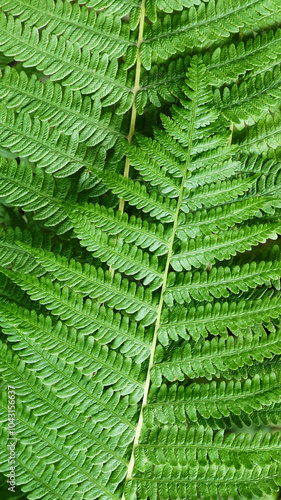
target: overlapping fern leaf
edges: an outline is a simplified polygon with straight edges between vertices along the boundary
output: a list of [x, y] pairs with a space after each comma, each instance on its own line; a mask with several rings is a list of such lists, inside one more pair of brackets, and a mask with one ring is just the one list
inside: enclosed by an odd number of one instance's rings
[[[10, 227], [1, 233], [0, 245], [1, 283], [0, 325], [1, 333], [0, 363], [2, 380], [15, 386], [17, 398], [17, 481], [30, 498], [60, 499], [141, 500], [250, 498], [279, 490], [280, 483], [280, 436], [257, 431], [251, 436], [244, 428], [260, 422], [275, 421], [280, 410], [280, 368], [281, 342], [279, 322], [281, 305], [280, 290], [281, 267], [278, 246], [252, 258], [248, 251], [281, 234], [280, 205], [280, 164], [278, 151], [269, 153], [260, 138], [265, 131], [254, 123], [247, 133], [231, 133], [224, 108], [216, 107], [207, 69], [199, 55], [191, 59], [180, 103], [167, 115], [161, 115], [162, 127], [154, 129], [154, 139], [138, 134], [134, 145], [121, 144], [132, 168], [132, 179], [106, 169], [102, 172], [94, 171], [104, 187], [130, 207], [130, 215], [111, 206], [56, 194], [54, 182], [65, 184], [63, 179], [54, 181], [48, 172], [34, 177], [29, 163], [2, 160], [1, 176], [6, 203], [17, 204], [16, 198], [22, 196], [20, 203], [38, 219], [58, 226], [60, 233], [72, 231], [68, 244], [58, 240], [54, 244], [41, 229], [34, 234]], [[7, 391], [1, 392], [1, 469], [7, 474]], [[5, 179], [11, 179], [10, 170], [13, 176], [14, 188], [5, 192]], [[252, 145], [256, 143], [264, 152], [261, 156]], [[26, 186], [30, 195], [26, 200], [22, 193]], [[279, 141], [277, 129], [270, 140]]]
[[249, 499], [277, 492], [281, 485], [280, 432], [272, 432], [272, 424], [280, 424], [281, 409], [280, 250], [273, 243], [281, 232], [281, 116], [280, 112], [281, 0], [77, 0], [0, 0], [0, 422], [0, 474], [9, 475], [9, 442], [7, 384], [16, 387], [16, 493], [31, 499], [59, 500], [228, 500]]

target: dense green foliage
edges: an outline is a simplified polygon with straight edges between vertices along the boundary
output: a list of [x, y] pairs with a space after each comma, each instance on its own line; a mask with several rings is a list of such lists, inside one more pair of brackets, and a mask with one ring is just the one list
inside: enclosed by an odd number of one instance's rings
[[[280, 422], [281, 297], [280, 292], [281, 264], [278, 237], [281, 233], [281, 56], [281, 0], [144, 0], [140, 3], [123, 0], [0, 0], [0, 97], [0, 457], [0, 482], [4, 497], [52, 500], [230, 500], [264, 498], [281, 487], [280, 432], [273, 427]], [[3, 485], [2, 477], [9, 476], [8, 385], [16, 388], [16, 493], [7, 494], [9, 483]]]

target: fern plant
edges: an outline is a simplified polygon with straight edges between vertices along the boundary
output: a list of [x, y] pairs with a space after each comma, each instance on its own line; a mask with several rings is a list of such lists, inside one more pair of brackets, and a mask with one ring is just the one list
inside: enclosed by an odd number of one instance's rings
[[0, 471], [9, 479], [10, 412], [7, 385], [16, 388], [16, 492], [19, 498], [57, 500], [223, 500], [260, 497], [279, 491], [281, 480], [280, 433], [271, 431], [280, 420], [280, 358], [281, 354], [280, 303], [281, 264], [279, 246], [273, 243], [281, 232], [280, 122], [281, 6], [280, 0], [144, 0], [140, 3], [115, 0], [62, 1], [36, 0], [0, 0], [1, 94], [0, 117], [0, 346], [1, 392]]

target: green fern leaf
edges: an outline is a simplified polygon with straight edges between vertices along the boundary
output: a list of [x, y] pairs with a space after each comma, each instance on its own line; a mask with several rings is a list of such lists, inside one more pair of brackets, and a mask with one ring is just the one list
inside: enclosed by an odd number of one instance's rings
[[0, 423], [0, 480], [11, 475], [9, 458], [12, 422], [16, 425], [16, 488], [31, 499], [59, 500], [248, 500], [278, 492], [281, 486], [280, 421], [281, 304], [280, 299], [281, 167], [280, 118], [280, 34], [281, 6], [279, 0], [144, 0], [134, 3], [123, 0], [54, 0], [0, 0], [0, 97]]

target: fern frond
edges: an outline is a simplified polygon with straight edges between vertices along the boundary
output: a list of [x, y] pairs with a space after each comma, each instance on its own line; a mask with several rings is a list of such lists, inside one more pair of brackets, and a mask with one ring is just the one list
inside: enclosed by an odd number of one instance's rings
[[38, 0], [34, 1], [26, 0], [23, 2], [16, 0], [9, 2], [2, 0], [0, 6], [3, 10], [18, 18], [23, 22], [27, 22], [31, 26], [35, 26], [39, 29], [44, 28], [50, 33], [54, 35], [62, 35], [72, 43], [78, 43], [80, 47], [87, 46], [97, 52], [105, 52], [111, 57], [120, 57], [129, 50], [130, 54], [130, 63], [128, 67], [134, 64], [137, 54], [137, 49], [135, 37], [135, 33], [129, 30], [129, 24], [122, 22], [118, 16], [108, 16], [103, 12], [99, 12], [98, 16], [94, 10], [89, 11], [85, 6], [81, 7], [77, 4], [71, 5], [71, 3], [59, 1], [54, 4], [48, 0]]
[[95, 205], [90, 204], [88, 205], [84, 205], [79, 208], [79, 212], [87, 216], [87, 219], [92, 227], [101, 228], [103, 232], [114, 235], [118, 232], [119, 237], [124, 239], [127, 243], [132, 243], [145, 249], [147, 248], [157, 256], [158, 256], [167, 252], [170, 235], [170, 230], [166, 230], [162, 224], [151, 224], [145, 220], [143, 220], [139, 217], [132, 216], [128, 218], [127, 214], [123, 214], [119, 211], [115, 213], [112, 209], [107, 209], [97, 204]]
[[104, 106], [112, 105], [122, 100], [122, 113], [131, 107], [133, 95], [130, 89], [130, 82], [127, 82], [127, 73], [123, 71], [122, 67], [118, 68], [118, 63], [116, 58], [109, 62], [109, 57], [105, 53], [100, 59], [98, 54], [91, 55], [87, 45], [81, 49], [77, 43], [72, 43], [60, 36], [51, 35], [44, 29], [40, 38], [38, 29], [34, 26], [31, 31], [28, 25], [22, 25], [19, 19], [9, 16], [7, 19], [3, 12], [0, 16], [1, 32], [0, 37], [0, 45], [4, 54], [14, 56], [23, 62], [25, 67], [35, 67], [47, 75], [51, 75], [51, 80], [63, 80], [63, 85], [75, 90], [82, 90], [82, 94], [91, 94], [95, 93], [96, 97], [107, 97], [103, 102]]
[[71, 371], [79, 370], [80, 374], [79, 378], [84, 375], [90, 378], [94, 388], [98, 383], [107, 386], [111, 380], [111, 389], [125, 395], [134, 392], [136, 400], [142, 396], [142, 386], [144, 382], [144, 373], [140, 364], [133, 363], [131, 359], [113, 349], [99, 343], [91, 336], [85, 336], [77, 332], [74, 328], [70, 329], [60, 322], [52, 322], [50, 316], [37, 315], [34, 310], [30, 311], [3, 301], [0, 313], [0, 324], [9, 341], [14, 344], [14, 349], [22, 352], [22, 358], [32, 371], [42, 372], [41, 378], [48, 377], [48, 383], [54, 385], [50, 378], [50, 374], [55, 374], [55, 367], [57, 363], [59, 371], [65, 363], [66, 374], [71, 375]]
[[248, 379], [242, 383], [240, 381], [221, 382], [217, 383], [213, 381], [205, 384], [199, 384], [193, 383], [186, 387], [186, 388], [175, 383], [170, 387], [163, 383], [160, 388], [152, 386], [150, 393], [150, 398], [144, 411], [147, 425], [152, 426], [156, 423], [162, 424], [185, 423], [187, 418], [189, 422], [198, 422], [200, 414], [207, 419], [211, 417], [216, 418], [226, 417], [231, 414], [240, 415], [243, 419], [242, 412], [249, 413], [259, 410], [264, 406], [269, 406], [273, 401], [277, 403], [280, 399], [281, 389], [281, 385], [277, 382], [276, 374], [265, 375], [262, 380], [257, 374], [252, 380]]
[[247, 331], [256, 324], [266, 324], [272, 319], [278, 319], [280, 312], [280, 298], [278, 294], [271, 297], [271, 295], [265, 296], [251, 300], [225, 301], [224, 302], [216, 301], [187, 309], [181, 306], [175, 307], [171, 312], [166, 309], [163, 310], [161, 327], [159, 330], [159, 340], [164, 345], [169, 345], [169, 339], [178, 340], [179, 337], [186, 339], [192, 337], [195, 341], [202, 337], [207, 337], [209, 333], [213, 335], [220, 335], [220, 337], [225, 338], [229, 331], [235, 335], [240, 335]]
[[[37, 262], [32, 254], [28, 254], [18, 246], [16, 245], [15, 241], [20, 241], [28, 245], [32, 245], [36, 246], [37, 243], [35, 237], [32, 241], [31, 235], [27, 231], [22, 233], [18, 228], [14, 231], [9, 227], [6, 232], [0, 227], [0, 239], [1, 257], [0, 255], [1, 265], [4, 267], [11, 265], [15, 271], [24, 268], [25, 272], [39, 276], [44, 274], [44, 270], [39, 262]], [[41, 233], [38, 239], [42, 245], [41, 237]], [[47, 244], [47, 237], [44, 242], [45, 245], [51, 247]]]
[[276, 373], [280, 376], [280, 355], [278, 354], [271, 358], [267, 358], [260, 362], [255, 360], [251, 366], [245, 365], [241, 367], [234, 370], [230, 370], [229, 374], [226, 378], [231, 379], [229, 378], [233, 378], [236, 380], [246, 379], [249, 377], [254, 377], [256, 374], [262, 377], [265, 374]]
[[175, 101], [175, 98], [180, 96], [181, 94], [180, 84], [184, 81], [187, 69], [190, 62], [190, 56], [180, 57], [172, 58], [162, 64], [153, 64], [149, 70], [141, 69], [140, 78], [140, 89], [136, 97], [136, 108], [139, 114], [143, 113], [145, 108], [149, 102], [158, 108], [163, 100], [169, 103]]
[[35, 220], [42, 220], [47, 227], [56, 227], [57, 234], [62, 234], [72, 228], [66, 209], [67, 202], [73, 202], [77, 200], [77, 192], [65, 178], [55, 182], [53, 176], [44, 172], [42, 169], [36, 169], [35, 174], [30, 165], [23, 162], [19, 164], [14, 160], [9, 163], [2, 157], [0, 171], [0, 194], [5, 200], [5, 201], [13, 206], [20, 206], [27, 212], [33, 212], [33, 216]]
[[[140, 172], [144, 180], [148, 181], [152, 186], [156, 186], [162, 195], [171, 198], [177, 198], [179, 193], [180, 186], [180, 182], [176, 180], [177, 174], [182, 177], [182, 172], [174, 161], [170, 167], [160, 167], [158, 162], [148, 156], [147, 151], [140, 152], [136, 147], [135, 151], [132, 146], [129, 152], [131, 164]], [[170, 174], [172, 170], [179, 170], [174, 175], [175, 178], [171, 178], [170, 175], [166, 175], [166, 172]], [[164, 164], [167, 163], [167, 159]]]
[[79, 238], [81, 245], [85, 247], [103, 262], [105, 262], [114, 269], [123, 272], [129, 276], [135, 276], [135, 278], [142, 281], [144, 285], [148, 285], [153, 282], [154, 289], [160, 288], [162, 279], [163, 272], [156, 256], [150, 256], [148, 253], [144, 252], [135, 245], [129, 245], [124, 243], [122, 239], [118, 239], [112, 238], [102, 231], [95, 229], [95, 226], [88, 221], [87, 217], [75, 213], [71, 218], [74, 228], [76, 236]]
[[265, 425], [271, 424], [272, 423], [276, 425], [278, 425], [280, 421], [280, 417], [281, 407], [280, 402], [276, 403], [269, 408], [264, 408], [261, 410], [257, 412], [253, 412], [251, 416], [252, 421], [257, 425], [261, 423]]
[[251, 334], [236, 337], [230, 335], [227, 339], [215, 337], [210, 340], [206, 340], [192, 344], [186, 341], [180, 348], [175, 349], [170, 359], [165, 359], [163, 347], [159, 345], [156, 350], [155, 359], [155, 363], [151, 373], [153, 385], [161, 386], [163, 377], [170, 382], [174, 382], [175, 380], [184, 381], [186, 376], [191, 379], [202, 377], [212, 380], [212, 377], [222, 373], [225, 378], [229, 378], [228, 376], [229, 370], [235, 370], [244, 366], [252, 366], [254, 359], [260, 362], [267, 358], [271, 359], [274, 354], [279, 354], [281, 347], [281, 331], [268, 333], [261, 327], [256, 326], [253, 330]]
[[116, 175], [103, 175], [103, 179], [107, 186], [115, 194], [137, 208], [141, 208], [146, 213], [150, 213], [151, 216], [154, 217], [162, 222], [172, 222], [174, 215], [176, 205], [173, 200], [166, 199], [154, 192], [150, 195], [144, 185], [142, 185], [137, 181], [129, 180], [120, 175], [114, 174]]
[[221, 107], [224, 116], [233, 122], [238, 124], [245, 121], [249, 124], [253, 124], [256, 117], [258, 119], [269, 110], [274, 110], [281, 100], [281, 93], [280, 89], [281, 79], [280, 66], [276, 66], [272, 72], [267, 72], [263, 74], [259, 74], [255, 77], [242, 82], [239, 86], [235, 83], [231, 88], [226, 87], [221, 91], [216, 89], [214, 96], [217, 106]]
[[92, 100], [88, 95], [83, 98], [82, 94], [78, 90], [72, 91], [67, 87], [63, 88], [57, 83], [54, 84], [49, 78], [44, 85], [35, 75], [29, 79], [23, 70], [19, 73], [14, 69], [8, 66], [0, 81], [0, 95], [6, 107], [13, 109], [17, 112], [22, 111], [42, 121], [47, 121], [50, 127], [55, 127], [59, 126], [59, 130], [67, 135], [71, 135], [71, 130], [77, 130], [79, 133], [79, 142], [85, 142], [89, 146], [95, 146], [100, 143], [104, 148], [108, 149], [114, 145], [117, 139], [124, 137], [121, 130], [122, 117], [116, 114], [113, 117], [111, 112], [103, 110], [99, 99]]
[[136, 16], [138, 18], [140, 6], [140, 2], [130, 2], [127, 0], [121, 2], [121, 0], [79, 0], [78, 4], [86, 4], [87, 8], [93, 8], [97, 11], [101, 9], [105, 9], [107, 15], [111, 15], [113, 13], [118, 13], [121, 17], [126, 16], [133, 8], [133, 13], [132, 17], [135, 21]]
[[[49, 273], [63, 285], [65, 284], [73, 290], [84, 296], [88, 296], [93, 299], [97, 299], [101, 303], [105, 303], [109, 306], [117, 310], [125, 310], [127, 314], [134, 314], [136, 321], [142, 320], [142, 324], [147, 325], [155, 321], [157, 307], [157, 303], [151, 289], [122, 278], [121, 274], [115, 273], [113, 280], [109, 271], [105, 271], [101, 268], [96, 268], [92, 265], [87, 264], [81, 265], [79, 261], [55, 254], [45, 249], [37, 249], [33, 246], [29, 246], [24, 242], [17, 240], [15, 246], [21, 248], [22, 252], [32, 259], [36, 261], [44, 271]], [[4, 268], [7, 263], [1, 259], [1, 264]], [[23, 271], [22, 260], [18, 269]], [[7, 261], [11, 261], [12, 257]]]
[[217, 48], [212, 52], [207, 51], [204, 55], [203, 60], [211, 75], [213, 84], [219, 87], [224, 84], [233, 83], [239, 76], [249, 72], [251, 76], [255, 76], [261, 73], [261, 59], [262, 61], [262, 71], [264, 72], [272, 69], [275, 65], [279, 65], [281, 61], [281, 51], [280, 47], [281, 31], [279, 27], [276, 29], [260, 34], [253, 38], [251, 36], [245, 43], [242, 39], [238, 44], [230, 43]]
[[230, 34], [239, 32], [240, 27], [245, 27], [250, 24], [264, 29], [270, 26], [273, 14], [276, 22], [280, 17], [280, 7], [276, 1], [267, 0], [266, 7], [263, 11], [262, 2], [249, 0], [243, 1], [239, 0], [237, 3], [231, 2], [226, 5], [220, 2], [212, 2], [208, 4], [201, 2], [198, 8], [192, 7], [181, 14], [172, 16], [166, 15], [162, 20], [158, 20], [156, 23], [146, 27], [144, 34], [144, 41], [141, 51], [143, 65], [148, 70], [151, 66], [151, 61], [160, 58], [165, 60], [171, 55], [178, 52], [182, 52], [187, 48], [199, 47], [203, 48], [208, 47], [213, 43], [214, 39], [221, 42], [228, 38]]
[[[59, 1], [55, 7], [46, 0], [46, 13], [34, 13], [44, 1], [1, 2], [11, 14], [0, 35], [5, 53], [18, 54], [19, 60], [52, 77], [46, 82], [31, 76], [19, 66], [7, 72], [0, 90], [3, 97], [3, 146], [7, 159], [0, 163], [1, 197], [11, 213], [19, 206], [30, 215], [21, 218], [39, 234], [36, 238], [13, 228], [12, 219], [6, 219], [11, 227], [0, 234], [0, 364], [1, 382], [14, 385], [17, 399], [18, 480], [34, 498], [79, 500], [161, 500], [250, 498], [277, 491], [280, 484], [280, 432], [271, 437], [255, 431], [253, 438], [232, 428], [280, 419], [280, 365], [281, 351], [280, 322], [280, 252], [270, 246], [280, 233], [280, 150], [269, 152], [268, 144], [275, 148], [279, 141], [279, 115], [271, 95], [269, 108], [272, 115], [249, 127], [240, 124], [236, 131], [223, 114], [222, 103], [216, 107], [212, 87], [217, 85], [216, 96], [223, 91], [212, 77], [212, 67], [203, 65], [205, 47], [213, 46], [212, 64], [224, 40], [225, 69], [235, 55], [230, 47], [239, 31], [253, 41], [253, 31], [266, 29], [278, 21], [281, 8], [277, 0], [249, 0], [242, 2], [186, 0], [143, 0], [141, 5], [115, 0], [89, 0], [84, 8]], [[182, 51], [189, 68], [184, 85], [175, 94], [179, 102], [159, 115], [151, 106], [137, 119], [137, 111], [147, 104], [139, 92], [141, 65], [149, 69], [151, 62], [176, 60]], [[138, 36], [136, 66], [129, 72], [125, 53], [117, 60], [105, 55], [103, 41], [98, 51], [85, 42], [99, 24], [88, 25], [92, 7], [103, 11], [97, 17], [110, 25], [114, 13], [134, 41]], [[248, 43], [244, 67], [240, 60], [223, 82], [232, 85], [231, 75], [246, 75], [236, 83], [241, 90], [237, 103], [243, 102], [243, 84], [252, 103], [259, 83], [263, 94], [267, 76], [255, 78], [256, 58], [266, 50], [257, 34], [256, 51]], [[100, 135], [102, 126], [95, 129], [92, 115], [101, 101], [96, 121], [132, 109], [127, 146], [121, 139], [114, 142], [121, 129], [113, 124], [112, 137]], [[42, 149], [34, 154], [34, 146], [40, 137], [47, 159], [52, 147], [58, 148], [62, 159], [53, 164], [42, 164]], [[84, 15], [85, 31], [81, 30], [82, 50], [72, 37], [66, 41], [65, 21], [71, 19], [69, 34], [81, 22]], [[1, 470], [6, 474], [7, 434], [3, 424], [0, 457]], [[50, 239], [42, 236], [46, 230], [35, 219], [58, 225], [63, 238], [57, 238], [49, 228]], [[0, 422], [7, 422], [8, 406], [7, 391], [0, 391]], [[95, 160], [104, 143], [108, 151], [104, 168]], [[265, 58], [265, 67], [277, 66], [279, 47], [272, 59]], [[70, 125], [76, 138], [70, 149], [61, 142], [71, 143]], [[151, 99], [165, 98], [165, 82], [162, 95], [151, 92]], [[10, 158], [14, 150], [24, 158], [19, 162]], [[79, 159], [81, 174], [70, 168]], [[265, 110], [263, 99], [257, 98], [257, 109]], [[260, 242], [270, 249], [263, 255]], [[247, 66], [252, 51], [254, 66]], [[135, 129], [147, 131], [145, 139]], [[31, 31], [28, 19], [37, 26]], [[255, 255], [248, 251], [258, 245]], [[50, 81], [61, 80], [63, 87]], [[202, 55], [189, 57], [198, 50]], [[278, 37], [275, 33], [272, 53]], [[245, 122], [251, 119], [245, 110]]]
[[281, 143], [280, 125], [281, 121], [281, 113], [277, 110], [272, 117], [269, 113], [264, 120], [262, 117], [256, 124], [247, 129], [244, 128], [241, 132], [237, 131], [234, 135], [234, 141], [240, 144], [241, 149], [249, 153], [261, 153], [267, 150], [269, 147], [273, 149], [280, 147]]
[[[275, 67], [280, 66], [281, 60], [280, 42], [281, 32], [279, 28], [258, 35], [254, 38], [250, 38], [246, 41], [242, 40], [237, 44], [227, 42], [223, 45], [212, 50], [207, 50], [203, 56], [204, 63], [209, 71], [211, 80], [213, 85], [218, 88], [226, 84], [233, 84], [240, 76], [245, 75], [247, 83], [247, 77], [257, 77], [261, 72], [261, 59], [262, 61], [263, 72], [269, 71], [273, 72]], [[145, 106], [150, 102], [156, 106], [160, 106], [163, 99], [167, 102], [174, 102], [174, 97], [182, 97], [182, 87], [190, 62], [190, 57], [177, 52], [177, 55], [169, 58], [167, 62], [161, 65], [158, 62], [152, 65], [150, 70], [143, 70], [141, 74], [141, 87], [136, 99], [137, 112], [142, 113]], [[253, 112], [249, 104], [248, 109], [249, 113]], [[253, 94], [252, 100], [256, 101], [256, 96]]]
[[[44, 417], [44, 427], [47, 423], [48, 432], [45, 436], [43, 450], [51, 456], [56, 464], [60, 464], [63, 470], [67, 469], [69, 479], [66, 488], [57, 491], [61, 498], [67, 493], [68, 487], [70, 495], [73, 490], [72, 485], [79, 480], [81, 491], [91, 491], [92, 498], [98, 498], [101, 492], [114, 499], [119, 498], [114, 495], [117, 485], [109, 481], [111, 474], [107, 472], [97, 474], [98, 469], [102, 463], [110, 461], [111, 472], [115, 471], [118, 485], [119, 475], [124, 476], [126, 468], [126, 461], [124, 457], [127, 448], [116, 451], [121, 434], [125, 434], [127, 439], [131, 440], [134, 427], [131, 422], [136, 409], [133, 396], [120, 398], [110, 391], [102, 392], [100, 387], [95, 388], [91, 395], [91, 399], [87, 398], [85, 410], [90, 412], [90, 407], [95, 399], [95, 415], [91, 411], [91, 419], [87, 423], [87, 417], [82, 415], [76, 408], [80, 400], [70, 393], [62, 402], [63, 387], [53, 388], [49, 385], [44, 385], [42, 380], [26, 367], [23, 361], [19, 360], [18, 356], [12, 356], [6, 345], [1, 345], [1, 363], [5, 363], [4, 372], [14, 380], [16, 374], [20, 375], [21, 384], [18, 388], [21, 398], [22, 406], [18, 408], [18, 422], [20, 434], [27, 428], [26, 442], [29, 446], [23, 452], [26, 460], [31, 455], [40, 456], [40, 446], [34, 442], [34, 429], [36, 429], [35, 435], [39, 436]], [[109, 434], [106, 438], [101, 435], [99, 421], [105, 421]], [[42, 474], [40, 461], [33, 463], [33, 472]], [[97, 456], [96, 467], [93, 463], [89, 470], [90, 461], [89, 456]], [[2, 392], [1, 403], [2, 410], [5, 409], [6, 395]], [[92, 468], [96, 469], [96, 477], [93, 485], [90, 472]], [[70, 449], [76, 443], [78, 454], [71, 454]], [[49, 402], [52, 401], [53, 410], [51, 415], [47, 410]], [[30, 410], [36, 409], [36, 415], [30, 421]], [[54, 494], [54, 489], [51, 480], [48, 494]], [[84, 380], [88, 392], [91, 386], [91, 381]], [[114, 414], [108, 412], [108, 408], [114, 404], [115, 408]], [[93, 444], [93, 433], [96, 428], [96, 437]], [[63, 423], [63, 431], [58, 433], [56, 429], [60, 429]], [[75, 470], [79, 462], [79, 471]], [[115, 433], [109, 430], [115, 428]]]
[[65, 177], [70, 175], [85, 167], [91, 169], [93, 163], [97, 164], [97, 168], [102, 168], [105, 156], [105, 152], [101, 147], [98, 152], [86, 148], [85, 144], [80, 143], [77, 129], [69, 136], [62, 135], [58, 127], [52, 130], [47, 121], [41, 121], [36, 118], [33, 119], [23, 111], [16, 116], [12, 109], [7, 109], [3, 103], [0, 108], [0, 131], [2, 139], [2, 145], [8, 148], [23, 158], [26, 157], [40, 168], [45, 167], [47, 173], [53, 173], [58, 177]]
[[267, 224], [254, 225], [252, 224], [244, 225], [243, 229], [233, 228], [226, 233], [221, 232], [193, 239], [181, 241], [178, 251], [171, 260], [171, 265], [174, 270], [180, 272], [184, 269], [189, 271], [192, 267], [197, 268], [210, 264], [214, 264], [217, 260], [221, 261], [229, 259], [239, 252], [243, 252], [249, 250], [254, 246], [260, 243], [264, 243], [268, 239], [276, 239], [281, 229], [279, 220], [277, 220], [275, 228], [271, 223]]
[[187, 215], [182, 217], [179, 224], [177, 233], [179, 238], [183, 240], [188, 236], [193, 238], [202, 234], [206, 235], [217, 232], [222, 229], [226, 229], [253, 217], [262, 217], [262, 211], [270, 213], [273, 213], [274, 200], [267, 201], [266, 198], [256, 197], [231, 204], [227, 204], [208, 210], [196, 211], [195, 214], [189, 212]]
[[221, 204], [232, 201], [233, 199], [237, 199], [238, 196], [242, 195], [253, 185], [257, 178], [257, 176], [253, 176], [248, 178], [241, 178], [223, 181], [212, 184], [208, 184], [206, 185], [187, 192], [184, 197], [183, 202], [182, 210], [187, 213], [195, 210], [198, 208], [214, 206], [217, 204]]
[[[219, 496], [225, 500], [230, 497], [236, 500], [242, 497], [251, 498], [253, 493], [259, 497], [273, 491], [277, 491], [280, 483], [279, 477], [280, 467], [278, 462], [270, 465], [254, 465], [249, 469], [249, 464], [236, 468], [240, 456], [230, 453], [229, 457], [233, 458], [233, 466], [227, 466], [218, 462], [217, 456], [224, 457], [224, 452], [219, 453], [215, 449], [212, 458], [213, 462], [209, 465], [201, 465], [200, 461], [204, 464], [205, 450], [206, 443], [202, 450], [198, 451], [199, 466], [187, 468], [184, 462], [184, 451], [178, 455], [175, 449], [176, 461], [182, 463], [180, 474], [176, 472], [178, 467], [168, 461], [173, 455], [173, 450], [170, 451], [167, 465], [163, 463], [154, 465], [148, 457], [153, 457], [150, 448], [145, 459], [142, 455], [136, 468], [135, 482], [138, 486], [138, 493], [144, 498], [147, 493], [152, 500], [156, 500], [159, 493], [163, 499], [176, 498], [195, 498], [199, 495], [203, 499], [215, 498]], [[133, 483], [125, 489], [127, 495], [135, 498], [136, 491]], [[199, 431], [194, 440], [199, 440], [198, 449], [202, 443], [203, 435], [207, 442], [210, 435], [203, 434]], [[194, 463], [192, 451], [191, 431], [189, 437], [191, 448], [189, 455], [190, 462]], [[166, 428], [164, 427], [159, 436], [164, 440]], [[242, 441], [244, 435], [240, 434], [236, 441]], [[229, 435], [229, 444], [235, 436]], [[250, 438], [245, 436], [245, 444], [249, 442]], [[261, 480], [261, 470], [266, 475]], [[184, 437], [180, 432], [179, 436], [183, 441]], [[258, 443], [259, 435], [253, 441]], [[155, 453], [158, 459], [159, 454], [156, 448]], [[156, 437], [156, 429], [152, 437]], [[223, 437], [218, 434], [218, 439]], [[265, 451], [265, 457], [269, 455]], [[160, 459], [152, 461], [158, 462]], [[244, 462], [241, 454], [242, 463]]]
[[276, 258], [268, 261], [255, 262], [247, 263], [241, 266], [236, 266], [231, 269], [228, 267], [213, 267], [209, 272], [205, 271], [188, 272], [183, 275], [177, 275], [173, 272], [169, 273], [166, 293], [165, 294], [165, 300], [169, 307], [173, 306], [173, 300], [180, 304], [188, 303], [193, 299], [199, 302], [204, 301], [212, 301], [214, 298], [227, 297], [231, 294], [235, 294], [265, 284], [276, 284], [277, 287], [281, 271], [279, 255]]
[[280, 452], [280, 437], [277, 433], [272, 437], [269, 432], [263, 436], [260, 430], [253, 437], [249, 434], [240, 433], [237, 436], [233, 433], [225, 435], [224, 431], [219, 430], [216, 434], [210, 429], [205, 430], [203, 426], [199, 426], [196, 430], [193, 426], [188, 431], [185, 426], [180, 426], [176, 429], [166, 425], [162, 428], [144, 429], [142, 439], [136, 453], [136, 462], [139, 469], [145, 468], [145, 461], [147, 460], [158, 465], [166, 463], [173, 466], [177, 461], [184, 463], [190, 463], [191, 467], [195, 467], [198, 462], [201, 468], [209, 462], [217, 465], [224, 464], [229, 467], [234, 466], [237, 470], [244, 466], [246, 469], [252, 469], [253, 465], [259, 465], [270, 464], [272, 459], [279, 464], [281, 459]]
[[26, 308], [31, 311], [33, 309], [39, 313], [45, 313], [42, 311], [43, 307], [39, 303], [35, 303], [29, 298], [27, 294], [12, 282], [12, 281], [2, 274], [0, 274], [0, 291], [1, 301], [7, 301], [12, 304], [14, 303], [18, 305]]
[[91, 334], [95, 333], [95, 338], [105, 343], [110, 343], [114, 341], [113, 345], [117, 347], [124, 344], [121, 352], [130, 352], [130, 357], [135, 353], [136, 359], [140, 362], [149, 356], [149, 343], [148, 334], [144, 340], [144, 327], [139, 325], [134, 321], [113, 312], [112, 310], [89, 299], [84, 302], [81, 295], [70, 290], [66, 287], [62, 287], [57, 283], [53, 283], [48, 279], [43, 276], [40, 280], [33, 276], [20, 273], [15, 274], [3, 268], [1, 272], [28, 293], [32, 300], [37, 300], [55, 315], [60, 317], [69, 327], [74, 327], [85, 335]]

